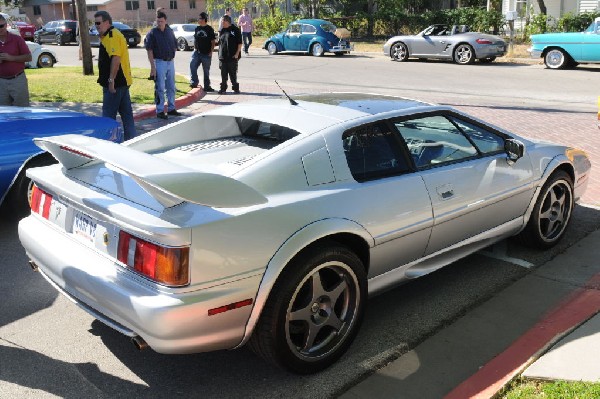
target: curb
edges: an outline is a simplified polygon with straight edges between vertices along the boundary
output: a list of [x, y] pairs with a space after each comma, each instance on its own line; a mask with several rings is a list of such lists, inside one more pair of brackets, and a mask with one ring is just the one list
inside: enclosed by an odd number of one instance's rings
[[[203, 98], [206, 94], [202, 87], [198, 87], [190, 90], [189, 92], [175, 100], [176, 109], [184, 108], [197, 101]], [[152, 118], [156, 118], [156, 104], [140, 111], [134, 115], [134, 121], [138, 122], [145, 119]]]
[[600, 311], [600, 272], [586, 282], [583, 288], [576, 289], [569, 295], [555, 308], [523, 335], [511, 344], [508, 348], [482, 367], [474, 374], [446, 395], [443, 399], [482, 398], [492, 398], [502, 391], [506, 385], [521, 373], [558, 341], [591, 318]]

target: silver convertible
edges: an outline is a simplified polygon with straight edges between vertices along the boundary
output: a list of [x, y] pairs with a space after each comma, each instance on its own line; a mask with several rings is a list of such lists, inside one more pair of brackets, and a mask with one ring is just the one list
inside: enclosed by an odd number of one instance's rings
[[34, 269], [39, 270], [49, 283], [103, 323], [131, 338], [138, 348], [150, 347], [159, 353], [174, 354], [238, 348], [247, 344], [266, 360], [298, 373], [318, 372], [336, 361], [348, 348], [360, 328], [368, 296], [429, 273], [504, 238], [518, 234], [524, 243], [543, 249], [556, 244], [566, 231], [574, 205], [587, 188], [591, 164], [585, 153], [577, 149], [524, 139], [448, 107], [388, 96], [348, 93], [332, 93], [240, 103], [220, 108], [180, 121], [121, 144], [75, 135], [35, 139], [38, 146], [54, 155], [60, 164], [27, 171], [34, 184], [30, 215], [19, 223], [19, 236]]
[[418, 58], [449, 59], [458, 64], [471, 64], [476, 60], [482, 63], [489, 63], [502, 56], [506, 53], [507, 47], [505, 41], [500, 37], [488, 34], [468, 31], [468, 27], [464, 25], [456, 25], [452, 26], [435, 24], [428, 27], [416, 35], [396, 36], [389, 39], [383, 46], [383, 52], [394, 60], [405, 61], [409, 58]]

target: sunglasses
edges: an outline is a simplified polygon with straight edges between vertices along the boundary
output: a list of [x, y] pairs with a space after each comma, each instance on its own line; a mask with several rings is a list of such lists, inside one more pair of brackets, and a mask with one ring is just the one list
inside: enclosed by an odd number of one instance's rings
[[0, 28], [4, 28], [6, 25], [7, 24], [0, 24]]
[[101, 24], [102, 24], [103, 21], [95, 21], [95, 25], [98, 26]]

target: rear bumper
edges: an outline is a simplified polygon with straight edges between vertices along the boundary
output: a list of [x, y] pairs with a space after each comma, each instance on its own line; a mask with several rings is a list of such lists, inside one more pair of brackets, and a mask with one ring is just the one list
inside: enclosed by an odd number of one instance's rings
[[96, 251], [34, 214], [19, 222], [19, 237], [29, 257], [36, 263], [44, 277], [62, 293], [100, 321], [130, 337], [141, 336], [156, 352], [173, 354], [200, 352], [233, 348], [241, 342], [252, 307], [248, 306], [208, 317], [208, 310], [250, 298], [254, 299], [262, 276], [255, 275], [203, 289], [185, 292], [180, 289], [159, 289], [152, 283], [124, 268], [109, 257]]
[[348, 46], [332, 46], [329, 50], [329, 52], [337, 53], [342, 52], [349, 52], [354, 50], [354, 46], [352, 45]]

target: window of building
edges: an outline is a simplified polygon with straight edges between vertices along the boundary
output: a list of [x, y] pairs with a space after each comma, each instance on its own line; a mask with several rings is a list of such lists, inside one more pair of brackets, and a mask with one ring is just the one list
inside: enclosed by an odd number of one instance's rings
[[92, 6], [86, 6], [86, 10], [89, 12], [94, 12], [98, 11], [98, 6], [94, 5]]
[[135, 0], [128, 0], [125, 2], [126, 8], [126, 10], [135, 10], [139, 9], [139, 1]]
[[170, 0], [170, 9], [172, 10], [176, 10], [178, 8], [177, 5], [177, 1], [175, 0]]
[[36, 15], [41, 15], [41, 9], [39, 5], [34, 5], [33, 8], [33, 14]]
[[155, 8], [155, 1], [153, 0], [148, 0], [147, 2], [147, 6], [148, 10], [154, 10]]
[[518, 17], [523, 18], [527, 15], [527, 9], [529, 2], [529, 0], [515, 0], [515, 9], [517, 12]]
[[189, 0], [189, 8], [192, 9], [196, 9], [196, 0]]

